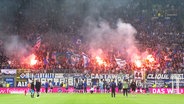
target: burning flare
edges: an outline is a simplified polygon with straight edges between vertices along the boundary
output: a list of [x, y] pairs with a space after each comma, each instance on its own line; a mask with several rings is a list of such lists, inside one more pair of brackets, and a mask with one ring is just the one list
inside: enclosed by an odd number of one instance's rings
[[24, 63], [27, 64], [31, 65], [31, 66], [35, 65], [38, 61], [37, 59], [36, 61], [36, 56], [33, 54], [30, 55], [24, 59]]
[[31, 55], [30, 56], [30, 64], [31, 66], [36, 64], [37, 62], [36, 58], [35, 60], [36, 56], [33, 54]]
[[103, 61], [101, 57], [97, 56], [95, 57], [96, 59], [96, 63], [97, 61], [98, 65], [105, 65], [106, 67], [107, 63], [104, 61]]
[[153, 56], [152, 55], [148, 55], [146, 59], [150, 62], [153, 63], [151, 62], [155, 62], [155, 60]]
[[141, 67], [142, 65], [142, 64], [141, 60], [135, 60], [135, 64], [137, 67]]

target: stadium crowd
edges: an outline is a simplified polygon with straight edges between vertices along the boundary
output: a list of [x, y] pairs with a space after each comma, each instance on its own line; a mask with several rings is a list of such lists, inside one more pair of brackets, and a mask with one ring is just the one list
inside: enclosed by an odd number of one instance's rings
[[[45, 70], [49, 72], [77, 73], [132, 73], [133, 70], [142, 70], [126, 60], [127, 62], [124, 67], [118, 67], [118, 66], [113, 56], [124, 57], [119, 54], [117, 50], [111, 49], [104, 47], [102, 48], [106, 55], [104, 59], [110, 65], [98, 65], [94, 59], [88, 54], [89, 48], [89, 44], [80, 34], [80, 27], [83, 23], [82, 21], [83, 17], [76, 16], [67, 24], [60, 28], [56, 25], [54, 20], [52, 26], [52, 32], [46, 32], [45, 30], [49, 28], [49, 23], [45, 22], [40, 28], [40, 32], [34, 34], [34, 28], [31, 28], [29, 31], [32, 29], [32, 33], [25, 32], [19, 35], [30, 43], [33, 43], [37, 37], [41, 37], [41, 44], [38, 50], [35, 51], [36, 59], [40, 61], [33, 67], [28, 65], [23, 65], [18, 61], [14, 60], [14, 56], [4, 56], [3, 39], [0, 45], [1, 59], [1, 69], [5, 68], [20, 69], [34, 69], [42, 71]], [[160, 3], [158, 4], [153, 1], [139, 2], [142, 0], [130, 0], [135, 3], [130, 3], [125, 7], [121, 10], [117, 10], [112, 17], [103, 17], [112, 23], [119, 18], [122, 18], [126, 23], [130, 23], [135, 27], [137, 31], [136, 38], [139, 42], [140, 47], [138, 47], [140, 51], [145, 50], [149, 53], [153, 55], [159, 65], [160, 66], [154, 67], [144, 67], [148, 73], [184, 73], [184, 53], [183, 49], [184, 37], [184, 32], [182, 29], [182, 24], [180, 21], [182, 16], [181, 14], [183, 10], [183, 2], [179, 2], [177, 3], [172, 0], [164, 1], [159, 1]], [[90, 61], [84, 64], [84, 55], [89, 56]], [[152, 5], [148, 7], [147, 3]], [[34, 23], [30, 25], [34, 27]], [[7, 61], [11, 59], [11, 63]], [[74, 55], [74, 57], [71, 56]]]

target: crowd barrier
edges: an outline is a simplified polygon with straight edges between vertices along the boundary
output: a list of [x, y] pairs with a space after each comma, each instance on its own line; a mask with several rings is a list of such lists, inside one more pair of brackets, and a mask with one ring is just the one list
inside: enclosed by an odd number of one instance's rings
[[[174, 89], [172, 92], [172, 89], [170, 88], [149, 88], [149, 93], [156, 94], [172, 94], [174, 92], [175, 93], [184, 94], [184, 88], [180, 88], [178, 91], [178, 89]], [[30, 88], [0, 88], [0, 94], [24, 94], [26, 90], [27, 93], [29, 93]], [[73, 87], [69, 87], [67, 90], [66, 88], [54, 87], [52, 91], [54, 93], [68, 93], [79, 92], [79, 90], [75, 90]], [[142, 93], [147, 92], [143, 89], [140, 89], [136, 91], [139, 93], [144, 92]], [[40, 92], [43, 93], [45, 93], [45, 88], [41, 88]], [[94, 89], [95, 94], [96, 92], [100, 92], [101, 91], [97, 91], [97, 89]], [[87, 92], [90, 92], [90, 88], [87, 88]], [[118, 89], [116, 89], [116, 92], [118, 92]], [[50, 92], [50, 89], [47, 90]], [[81, 91], [83, 91], [82, 89]]]

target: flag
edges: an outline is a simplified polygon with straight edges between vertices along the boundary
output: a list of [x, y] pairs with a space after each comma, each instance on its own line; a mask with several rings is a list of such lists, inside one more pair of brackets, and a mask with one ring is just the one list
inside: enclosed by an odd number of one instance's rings
[[35, 43], [34, 48], [36, 50], [38, 50], [40, 48], [41, 42], [41, 38], [42, 37], [38, 36]]
[[115, 58], [116, 62], [119, 67], [122, 67], [126, 65], [126, 61], [121, 59]]
[[83, 62], [84, 65], [84, 68], [87, 67], [90, 61], [89, 57], [84, 53], [82, 55], [84, 64]]
[[73, 53], [73, 55], [71, 55], [71, 65], [73, 65], [73, 66], [79, 62], [80, 60], [80, 55], [78, 54]]

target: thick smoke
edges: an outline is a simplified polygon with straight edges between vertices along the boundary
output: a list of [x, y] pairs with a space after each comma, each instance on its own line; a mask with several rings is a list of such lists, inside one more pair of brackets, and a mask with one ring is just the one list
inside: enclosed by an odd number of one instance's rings
[[32, 52], [32, 48], [31, 45], [28, 44], [27, 41], [23, 41], [23, 39], [22, 39], [17, 35], [12, 35], [10, 36], [6, 36], [6, 38], [3, 44], [4, 44], [5, 53], [8, 57], [13, 58], [20, 59], [26, 57]]
[[136, 47], [136, 43], [135, 36], [137, 32], [136, 30], [131, 24], [122, 22], [120, 19], [118, 20], [115, 28], [112, 28], [107, 21], [103, 20], [102, 20], [99, 22], [98, 22], [93, 19], [89, 19], [85, 21], [87, 22], [83, 29], [82, 34], [86, 39], [89, 43], [89, 44], [91, 51], [88, 52], [94, 56], [103, 54], [103, 48], [109, 49], [108, 51], [112, 49], [115, 49], [121, 52], [121, 54], [127, 54], [127, 58], [132, 59], [136, 53], [137, 55], [138, 53], [138, 51]]

